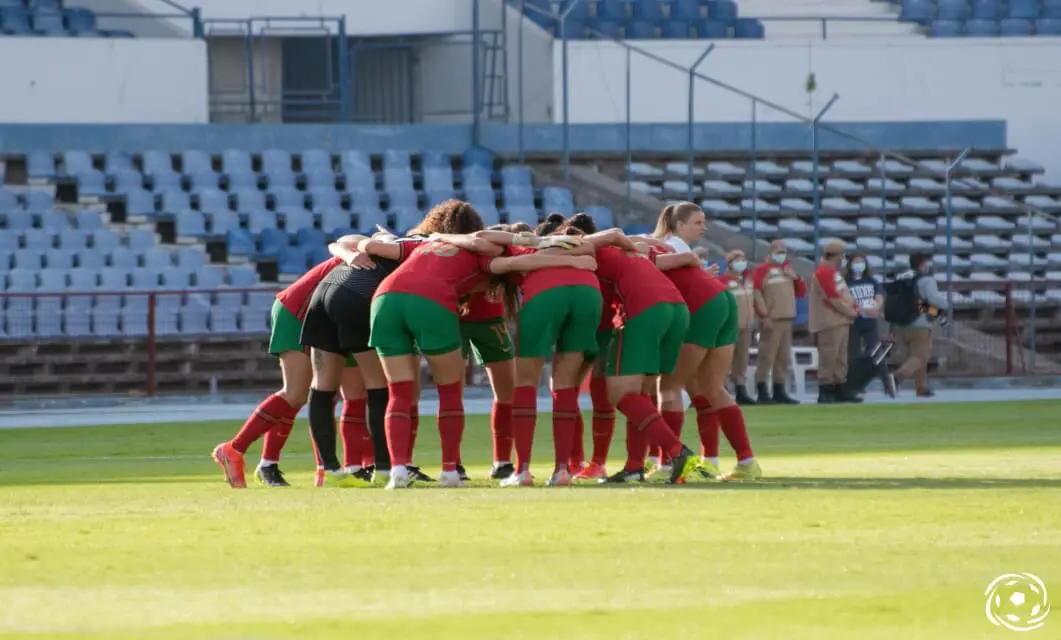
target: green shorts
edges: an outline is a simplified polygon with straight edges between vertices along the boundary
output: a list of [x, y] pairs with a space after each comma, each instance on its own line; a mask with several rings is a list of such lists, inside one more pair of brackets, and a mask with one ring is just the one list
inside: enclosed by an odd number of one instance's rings
[[659, 303], [646, 309], [636, 316], [627, 320], [624, 327], [615, 332], [615, 338], [609, 347], [606, 371], [607, 376], [652, 375], [671, 374], [675, 368], [689, 323], [688, 308], [682, 303]]
[[594, 358], [606, 358], [608, 353], [609, 348], [613, 340], [615, 333], [614, 329], [597, 330], [595, 334], [596, 350], [594, 354]]
[[739, 321], [737, 303], [734, 295], [728, 289], [716, 296], [691, 315], [688, 330], [683, 341], [706, 349], [710, 349], [736, 344], [739, 328]]
[[520, 311], [517, 352], [520, 357], [533, 358], [550, 358], [554, 350], [558, 353], [583, 353], [592, 358], [597, 349], [596, 324], [600, 319], [603, 302], [599, 291], [591, 286], [574, 285], [553, 288], [540, 293], [523, 305]]
[[401, 293], [387, 293], [374, 298], [371, 307], [371, 330], [370, 345], [376, 349], [380, 357], [391, 357], [421, 353], [428, 355], [438, 355], [457, 350], [461, 345], [459, 320], [457, 314], [437, 302], [418, 295]]
[[461, 339], [462, 354], [466, 361], [473, 354], [476, 363], [480, 365], [511, 360], [513, 356], [513, 345], [507, 322], [503, 317], [484, 321], [461, 322], [459, 327]]
[[271, 328], [268, 352], [275, 356], [291, 351], [305, 352], [307, 350], [302, 345], [300, 339], [302, 328], [302, 322], [293, 314], [278, 300], [274, 300], [271, 312]]

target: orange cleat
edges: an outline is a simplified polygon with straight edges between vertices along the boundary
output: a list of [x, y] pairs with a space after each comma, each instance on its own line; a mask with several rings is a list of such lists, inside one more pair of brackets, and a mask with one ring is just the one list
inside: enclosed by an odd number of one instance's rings
[[226, 442], [218, 445], [213, 451], [212, 456], [213, 460], [221, 466], [227, 482], [233, 488], [246, 488], [245, 467], [243, 454], [236, 450], [230, 443]]
[[317, 488], [322, 488], [325, 484], [325, 468], [319, 467], [315, 470], [314, 481], [314, 486]]
[[572, 477], [574, 481], [592, 481], [596, 482], [606, 479], [608, 476], [605, 466], [595, 462], [591, 462]]

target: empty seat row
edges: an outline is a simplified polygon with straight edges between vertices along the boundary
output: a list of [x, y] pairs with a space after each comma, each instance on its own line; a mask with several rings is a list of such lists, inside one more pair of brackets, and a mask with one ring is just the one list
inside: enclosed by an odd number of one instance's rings
[[126, 247], [117, 247], [107, 251], [101, 251], [91, 248], [85, 248], [75, 251], [60, 249], [18, 249], [11, 252], [0, 248], [0, 273], [12, 269], [38, 269], [42, 268], [63, 269], [79, 268], [84, 269], [99, 269], [106, 266], [130, 269], [141, 267], [159, 268], [174, 266], [189, 269], [204, 265], [206, 258], [202, 250], [197, 247], [178, 252], [171, 252], [165, 249], [157, 249], [139, 250]]
[[966, 22], [943, 20], [936, 20], [931, 23], [929, 33], [930, 37], [1023, 37], [1035, 35], [1040, 36], [1061, 36], [1061, 18], [1031, 20], [1019, 19], [1004, 19], [1000, 21], [986, 20], [970, 20]]
[[123, 233], [107, 228], [85, 231], [78, 229], [65, 229], [55, 233], [48, 229], [26, 228], [24, 229], [0, 229], [0, 251], [6, 250], [13, 251], [19, 248], [34, 248], [44, 250], [55, 247], [63, 249], [74, 250], [90, 247], [100, 251], [110, 251], [119, 246], [125, 246], [141, 252], [158, 244], [158, 238], [155, 230], [143, 228], [132, 229]]
[[935, 20], [944, 21], [964, 21], [968, 20], [987, 21], [994, 21], [1010, 19], [1035, 20], [1040, 18], [1051, 19], [1061, 19], [1061, 1], [1057, 0], [1011, 0], [1004, 2], [996, 0], [902, 0], [900, 7], [900, 21], [914, 22], [926, 25]]
[[202, 265], [192, 268], [179, 266], [122, 268], [108, 267], [97, 269], [64, 269], [56, 268], [36, 269], [18, 268], [6, 273], [0, 271], [0, 290], [11, 292], [30, 292], [39, 291], [50, 292], [69, 291], [120, 290], [129, 287], [144, 289], [157, 288], [192, 288], [211, 289], [224, 286], [241, 287], [255, 286], [258, 282], [257, 272], [253, 268], [245, 266], [234, 266], [226, 268], [215, 265]]
[[[86, 314], [80, 310], [72, 310], [57, 314], [44, 310], [36, 313], [9, 309], [0, 317], [0, 339], [13, 339], [63, 337], [141, 337], [149, 334], [148, 316], [142, 309], [121, 309], [97, 308]], [[263, 334], [269, 331], [269, 311], [253, 307], [191, 306], [178, 309], [156, 311], [155, 330], [156, 335], [251, 334]]]
[[607, 21], [585, 23], [568, 21], [562, 31], [559, 27], [555, 31], [557, 37], [565, 36], [570, 39], [603, 38], [640, 40], [645, 39], [763, 39], [765, 35], [765, 27], [759, 19], [738, 19], [731, 23], [714, 20], [687, 21], [683, 20], [668, 20], [658, 23], [635, 21], [624, 24]]

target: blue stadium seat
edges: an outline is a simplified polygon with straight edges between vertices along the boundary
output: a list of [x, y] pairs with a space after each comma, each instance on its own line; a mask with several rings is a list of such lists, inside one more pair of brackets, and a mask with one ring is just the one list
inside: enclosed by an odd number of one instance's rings
[[422, 152], [420, 158], [421, 169], [425, 172], [430, 169], [441, 169], [449, 171], [452, 176], [452, 165], [450, 156], [446, 153], [438, 151], [429, 151]]
[[333, 161], [330, 152], [320, 149], [309, 149], [301, 152], [300, 156], [301, 168], [303, 172], [308, 172], [312, 169], [331, 173], [333, 169]]
[[[68, 214], [55, 210], [40, 213], [39, 219], [41, 228], [50, 230], [57, 233], [69, 229], [70, 225], [70, 220]], [[102, 228], [101, 224], [94, 228]]]
[[[663, 22], [666, 18], [666, 13], [663, 7], [668, 3], [663, 0], [635, 0], [632, 4], [632, 16], [634, 19], [652, 22]], [[690, 19], [673, 15], [675, 12], [674, 4], [671, 4], [670, 11], [672, 19], [686, 20]]]
[[697, 23], [696, 28], [698, 37], [702, 39], [726, 39], [730, 37], [729, 28], [725, 22], [714, 20], [705, 20]]
[[399, 208], [419, 208], [419, 198], [416, 192], [411, 189], [405, 189], [389, 191], [387, 195], [388, 199], [389, 207], [392, 210]]
[[615, 220], [612, 211], [606, 207], [598, 206], [595, 206], [586, 208], [586, 213], [594, 220], [600, 229], [607, 229], [615, 226]]
[[54, 236], [52, 232], [48, 230], [35, 228], [30, 228], [23, 231], [23, 242], [26, 249], [44, 250], [52, 248], [54, 244]]
[[109, 257], [109, 263], [111, 267], [122, 269], [134, 269], [138, 267], [140, 258], [142, 251], [133, 249], [126, 247], [115, 247], [108, 251]]
[[383, 182], [384, 190], [389, 192], [413, 190], [413, 176], [410, 171], [402, 169], [388, 169], [383, 171]]
[[[596, 5], [596, 19], [612, 21], [619, 23], [626, 23], [630, 16], [630, 5], [624, 0], [597, 0]], [[646, 3], [651, 3], [651, 0], [640, 0], [637, 4]], [[654, 18], [644, 18], [651, 21]]]
[[738, 18], [738, 11], [737, 4], [731, 0], [709, 0], [707, 3], [707, 15], [710, 20], [723, 22], [729, 25], [733, 25]]
[[79, 196], [97, 197], [106, 195], [107, 191], [106, 186], [106, 176], [100, 171], [93, 169], [89, 169], [77, 175], [78, 193]]
[[24, 192], [25, 210], [31, 213], [41, 213], [54, 209], [54, 195], [49, 191], [38, 189], [31, 189]]
[[981, 20], [977, 19], [966, 22], [965, 27], [965, 34], [970, 37], [994, 37], [999, 35], [999, 23], [995, 20]]
[[341, 205], [341, 197], [334, 187], [330, 186], [314, 187], [307, 191], [312, 201], [312, 207], [314, 211], [321, 211], [328, 209], [339, 208]]
[[130, 272], [130, 286], [135, 289], [147, 290], [159, 288], [160, 282], [160, 269], [156, 268], [143, 267], [139, 269], [135, 269]]
[[161, 201], [161, 211], [167, 213], [173, 213], [190, 209], [191, 207], [191, 201], [188, 193], [180, 190], [171, 190], [162, 192]]
[[465, 190], [465, 199], [472, 204], [472, 206], [478, 209], [487, 206], [496, 206], [496, 194], [492, 188], [469, 188]]
[[55, 11], [38, 11], [32, 14], [31, 21], [35, 33], [39, 35], [56, 36], [60, 36], [65, 35], [62, 14]]
[[186, 269], [195, 269], [205, 264], [206, 258], [204, 251], [198, 246], [193, 247], [184, 247], [177, 249], [174, 253], [175, 264]]
[[190, 187], [192, 192], [200, 191], [207, 189], [215, 189], [219, 188], [220, 182], [220, 175], [209, 169], [199, 169], [194, 173], [188, 174]]
[[167, 152], [147, 150], [143, 153], [141, 166], [145, 174], [166, 173], [173, 172], [174, 170], [171, 154]]
[[206, 153], [199, 150], [186, 150], [180, 154], [181, 160], [181, 171], [186, 175], [193, 175], [197, 173], [214, 172], [211, 157]]
[[372, 166], [371, 159], [365, 152], [358, 150], [345, 150], [340, 155], [340, 163], [341, 171], [346, 172], [351, 168], [372, 171]]
[[338, 207], [329, 207], [320, 211], [320, 228], [327, 234], [343, 233], [351, 228], [351, 218], [350, 213]]
[[18, 232], [32, 227], [34, 217], [31, 213], [24, 211], [11, 211], [2, 216], [4, 225], [8, 231]]
[[94, 170], [94, 164], [91, 154], [85, 151], [76, 150], [73, 150], [62, 153], [62, 160], [64, 167], [64, 174], [70, 176], [75, 176], [82, 173]]
[[37, 290], [43, 292], [60, 292], [67, 290], [68, 274], [68, 270], [59, 268], [54, 269], [50, 268], [44, 268], [38, 274], [38, 283]]
[[[195, 193], [199, 211], [218, 211], [230, 209], [230, 205], [229, 194], [218, 189], [204, 189]], [[264, 202], [261, 207], [264, 208]]]
[[43, 263], [43, 249], [35, 249], [25, 248], [14, 251], [12, 266], [13, 264], [13, 269], [25, 269], [36, 270], [41, 268]]
[[265, 174], [267, 184], [270, 189], [287, 188], [295, 188], [297, 183], [295, 174], [289, 169], [281, 170], [274, 168]]
[[4, 229], [0, 229], [0, 250], [6, 251], [7, 253], [11, 253], [18, 249], [21, 232], [18, 233]]
[[300, 275], [304, 273], [309, 266], [309, 251], [307, 247], [286, 245], [282, 247], [277, 259], [277, 266], [279, 273], [285, 274]]
[[79, 251], [86, 248], [88, 245], [89, 234], [81, 230], [65, 228], [58, 231], [58, 244], [59, 248], [69, 251]]
[[934, 19], [936, 8], [933, 0], [902, 0], [899, 19], [904, 22], [912, 22], [927, 25]]
[[225, 274], [223, 268], [215, 265], [204, 265], [197, 266], [194, 271], [194, 287], [202, 289], [210, 289], [223, 287], [224, 283]]
[[77, 268], [84, 270], [101, 270], [104, 266], [104, 254], [92, 248], [83, 248], [77, 252], [76, 257]]
[[373, 189], [369, 190], [358, 189], [350, 192], [351, 204], [351, 209], [356, 211], [360, 209], [371, 208], [380, 208], [380, 200], [379, 193]]
[[250, 154], [242, 149], [227, 149], [222, 152], [221, 159], [221, 169], [224, 174], [253, 174], [253, 169]]
[[1023, 37], [1032, 35], [1032, 21], [1025, 19], [1005, 19], [1000, 22], [1000, 35], [1003, 37]]
[[975, 20], [996, 21], [1001, 17], [1001, 8], [999, 0], [972, 0], [971, 9], [971, 18]]
[[299, 229], [295, 235], [297, 246], [309, 247], [312, 250], [326, 246], [327, 240], [325, 233], [321, 230], [310, 227], [304, 227]]
[[229, 334], [238, 332], [239, 329], [237, 319], [238, 310], [233, 307], [213, 305], [208, 309], [208, 319], [209, 329], [211, 333], [220, 334]]
[[290, 244], [288, 232], [274, 228], [267, 228], [262, 230], [259, 236], [259, 247], [257, 253], [259, 257], [275, 258], [279, 256], [283, 248]]
[[618, 23], [607, 21], [599, 21], [592, 24], [592, 28], [598, 33], [590, 34], [594, 37], [616, 39], [623, 39], [623, 28]]
[[462, 167], [466, 169], [470, 167], [481, 167], [489, 172], [493, 172], [494, 159], [493, 154], [488, 150], [478, 147], [472, 147], [465, 151], [462, 157]]
[[425, 191], [452, 191], [454, 187], [452, 170], [448, 167], [426, 168], [423, 173], [423, 185]]
[[172, 265], [173, 261], [171, 252], [160, 247], [152, 247], [145, 250], [142, 257], [143, 261], [143, 267], [148, 268], [161, 269]]
[[633, 21], [626, 25], [625, 32], [626, 39], [654, 39], [658, 37], [658, 29], [655, 24], [641, 21]]
[[670, 18], [679, 20], [698, 21], [707, 17], [707, 8], [706, 3], [699, 0], [669, 0], [670, 12]]
[[104, 227], [102, 218], [98, 212], [91, 210], [80, 210], [75, 215], [75, 226], [79, 229], [85, 231], [92, 231], [97, 229], [101, 229]]
[[[119, 314], [119, 322], [121, 335], [133, 337], [147, 335], [148, 331], [147, 322], [147, 315], [142, 310], [131, 308], [122, 308]], [[93, 331], [95, 335], [101, 335], [94, 324]]]
[[539, 218], [537, 210], [532, 206], [513, 206], [507, 208], [507, 223], [512, 224], [520, 222], [524, 222], [533, 227], [539, 223]]
[[135, 170], [131, 154], [123, 151], [112, 150], [106, 153], [104, 159], [104, 171], [109, 174], [113, 175], [123, 171]]
[[504, 204], [506, 208], [513, 206], [533, 206], [534, 198], [532, 188], [520, 185], [506, 185], [502, 190]]
[[91, 313], [91, 335], [98, 337], [110, 337], [120, 335], [121, 331], [119, 325], [120, 311], [116, 308], [95, 306]]
[[661, 37], [669, 39], [689, 39], [691, 31], [691, 26], [689, 22], [678, 20], [670, 20], [662, 23], [661, 28]]
[[269, 333], [268, 319], [269, 314], [265, 311], [251, 307], [242, 307], [237, 314], [240, 331], [244, 333], [263, 334]]
[[157, 235], [153, 229], [138, 228], [129, 230], [126, 235], [126, 245], [135, 250], [143, 251], [157, 245]]
[[199, 238], [207, 235], [205, 220], [204, 216], [200, 211], [188, 210], [177, 215], [175, 221], [175, 233], [178, 238]]
[[970, 7], [966, 0], [937, 0], [937, 10], [936, 21], [964, 21], [969, 18]]
[[375, 226], [376, 224], [386, 227], [390, 226], [386, 215], [377, 207], [373, 208], [355, 209], [356, 221], [355, 229], [364, 234], [369, 234], [376, 231]]
[[50, 248], [45, 250], [44, 261], [46, 268], [53, 269], [61, 269], [68, 270], [74, 268], [74, 253], [61, 249]]
[[233, 172], [226, 172], [225, 176], [227, 188], [231, 191], [237, 189], [257, 189], [259, 185], [258, 175], [249, 171], [235, 171]]
[[228, 268], [228, 285], [235, 287], [250, 287], [256, 285], [258, 281], [257, 273], [252, 266], [244, 265], [236, 265]]
[[178, 190], [182, 190], [184, 179], [180, 174], [167, 167], [168, 168], [151, 171], [145, 170], [145, 175], [149, 180], [152, 190], [158, 193], [166, 191]]
[[126, 201], [126, 211], [129, 216], [144, 216], [153, 217], [156, 215], [154, 195], [148, 191], [142, 189], [128, 192], [125, 197]]
[[420, 223], [423, 218], [423, 214], [417, 208], [406, 208], [404, 209], [392, 209], [391, 214], [394, 219], [393, 230], [398, 233], [405, 233]]
[[97, 270], [74, 269], [69, 272], [69, 289], [77, 291], [92, 291], [98, 288], [99, 274]]
[[[99, 275], [100, 289], [108, 290], [112, 291], [125, 289], [128, 285], [129, 279], [129, 270], [123, 268], [113, 267], [105, 267], [100, 270]], [[97, 298], [97, 306], [101, 300]]]
[[573, 195], [569, 189], [561, 187], [545, 187], [542, 192], [543, 206], [547, 212], [558, 212], [568, 216], [573, 215], [574, 209]]
[[477, 206], [475, 207], [486, 226], [500, 224], [501, 220], [500, 214], [496, 207], [492, 204], [484, 206]]
[[[91, 335], [91, 324], [90, 307], [72, 307], [68, 306], [63, 312], [62, 321], [62, 334], [72, 338], [85, 337]], [[72, 298], [68, 298], [68, 304], [74, 300], [87, 299], [89, 298], [79, 296]]]
[[[274, 148], [263, 151], [261, 155], [262, 171], [267, 174], [276, 173], [292, 173], [293, 169], [291, 155], [288, 151]], [[328, 159], [328, 166], [330, 169], [330, 156]]]
[[288, 234], [293, 235], [299, 230], [313, 227], [314, 220], [312, 214], [299, 206], [294, 207], [286, 207], [278, 211], [278, 218], [281, 217], [284, 221], [284, 227]]
[[217, 236], [223, 236], [233, 229], [237, 229], [241, 226], [238, 214], [228, 210], [204, 213], [208, 230], [208, 235]]
[[464, 188], [475, 187], [490, 189], [492, 188], [492, 172], [484, 167], [476, 166], [462, 168], [461, 174], [461, 178]]
[[116, 170], [118, 171], [110, 172], [113, 185], [113, 191], [116, 193], [127, 193], [135, 190], [139, 190], [143, 189], [143, 175], [139, 172], [131, 168]]
[[5, 189], [0, 184], [0, 213], [21, 208], [17, 195], [12, 192]]
[[[336, 190], [336, 182], [335, 175], [330, 168], [310, 167], [304, 173], [307, 189], [326, 188]], [[375, 188], [373, 183], [372, 188]]]
[[256, 189], [240, 189], [233, 192], [233, 200], [237, 211], [244, 212], [252, 212], [266, 208], [266, 198], [263, 192]]
[[408, 151], [402, 150], [389, 149], [383, 153], [383, 166], [384, 172], [389, 171], [394, 171], [411, 172], [411, 155]]
[[[0, 247], [0, 290], [2, 290], [4, 285], [4, 280], [6, 276], [6, 272], [12, 268], [12, 256], [13, 250]], [[3, 307], [2, 303], [0, 303], [0, 307]]]
[[[1038, 0], [1009, 0], [1006, 14], [1006, 18], [1029, 20], [1038, 18]], [[1002, 35], [1007, 35], [1004, 23], [1002, 29]]]
[[1061, 19], [1061, 0], [1043, 0], [1040, 15], [1042, 18], [1057, 19]]
[[[275, 209], [292, 207], [305, 208], [305, 194], [293, 187], [277, 187], [271, 189], [269, 195], [273, 202], [273, 208]], [[237, 194], [237, 201], [239, 196]]]
[[734, 29], [734, 37], [738, 39], [761, 39], [765, 38], [765, 27], [762, 21], [750, 18], [742, 18], [737, 20]]
[[103, 252], [108, 252], [120, 245], [120, 238], [116, 232], [110, 229], [100, 229], [90, 233], [91, 241], [91, 246], [98, 251]]
[[0, 13], [0, 23], [5, 33], [13, 35], [30, 35], [32, 31], [29, 20], [29, 14], [21, 7], [9, 7], [3, 9]]
[[275, 212], [263, 210], [253, 211], [247, 214], [247, 227], [250, 232], [255, 235], [259, 235], [266, 230], [275, 230], [277, 227], [277, 221]]
[[1036, 21], [1035, 29], [1036, 35], [1043, 36], [1061, 36], [1061, 19], [1056, 18], [1052, 19], [1043, 18]]
[[249, 256], [255, 254], [255, 241], [250, 231], [236, 228], [226, 231], [226, 247], [228, 255], [239, 256]]

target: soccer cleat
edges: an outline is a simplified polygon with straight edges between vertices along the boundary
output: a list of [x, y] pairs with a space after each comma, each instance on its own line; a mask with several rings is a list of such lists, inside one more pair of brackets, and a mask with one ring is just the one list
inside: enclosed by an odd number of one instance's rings
[[893, 373], [889, 373], [884, 376], [884, 387], [886, 395], [891, 398], [896, 398], [898, 394], [898, 387], [897, 382]]
[[415, 482], [420, 482], [431, 483], [435, 482], [435, 479], [422, 472], [420, 467], [413, 465], [407, 465], [406, 468], [408, 472]]
[[236, 450], [231, 444], [226, 442], [216, 446], [212, 453], [212, 459], [220, 465], [223, 471], [226, 480], [232, 488], [246, 488], [245, 470], [243, 454]]
[[509, 477], [515, 473], [515, 466], [510, 462], [495, 462], [491, 471], [490, 478], [497, 480], [503, 480]]
[[391, 490], [396, 489], [408, 488], [415, 482], [408, 472], [407, 468], [399, 465], [393, 468], [390, 472], [386, 488]]
[[271, 487], [286, 487], [291, 486], [286, 480], [278, 465], [272, 464], [270, 465], [259, 465], [255, 471], [255, 476], [256, 482], [260, 485]]
[[703, 479], [716, 480], [722, 478], [722, 473], [718, 465], [705, 458], [701, 458], [700, 462], [696, 469], [696, 471]]
[[586, 466], [572, 478], [576, 481], [602, 481], [607, 479], [608, 475], [605, 466], [595, 462], [591, 462]]
[[469, 481], [470, 478], [467, 474], [465, 468], [459, 464], [455, 467], [461, 481]]
[[440, 487], [455, 488], [463, 487], [463, 481], [459, 471], [453, 470], [455, 471], [442, 471], [438, 479], [438, 484]]
[[572, 479], [570, 473], [566, 470], [561, 469], [554, 472], [554, 473], [547, 483], [547, 486], [554, 487], [570, 487], [572, 484]]
[[319, 466], [315, 471], [314, 478], [314, 487], [320, 488], [324, 486], [325, 482], [325, 470]]
[[668, 481], [669, 484], [685, 484], [688, 476], [695, 470], [699, 463], [698, 458], [689, 448], [683, 445], [681, 452], [672, 459], [672, 467]]
[[352, 473], [353, 476], [363, 481], [367, 485], [371, 485], [373, 482], [373, 473], [367, 468], [362, 468]]
[[645, 473], [643, 468], [638, 470], [630, 471], [624, 470], [600, 480], [599, 483], [604, 484], [645, 483]]
[[528, 487], [533, 486], [534, 480], [532, 474], [528, 471], [524, 471], [519, 473], [514, 473], [500, 482], [500, 487]]
[[729, 482], [752, 481], [762, 479], [762, 471], [760, 466], [756, 460], [752, 459], [751, 461], [744, 463], [738, 463], [731, 472], [723, 476], [721, 480]]
[[334, 471], [324, 471], [324, 482], [323, 486], [327, 488], [357, 488], [370, 486], [371, 483], [344, 470], [338, 470]]

